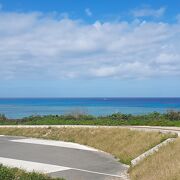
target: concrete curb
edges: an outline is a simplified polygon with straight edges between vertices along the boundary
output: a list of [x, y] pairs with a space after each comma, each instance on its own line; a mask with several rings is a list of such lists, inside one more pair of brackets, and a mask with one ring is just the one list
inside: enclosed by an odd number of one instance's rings
[[147, 157], [153, 154], [158, 151], [159, 151], [159, 148], [168, 144], [169, 143], [174, 142], [176, 138], [169, 138], [167, 139], [161, 143], [152, 148], [139, 156], [131, 161], [131, 166], [134, 166], [138, 164]]

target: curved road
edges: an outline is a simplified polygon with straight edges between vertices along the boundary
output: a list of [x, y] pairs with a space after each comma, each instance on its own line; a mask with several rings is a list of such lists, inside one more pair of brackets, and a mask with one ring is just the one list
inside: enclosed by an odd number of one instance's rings
[[67, 180], [113, 180], [111, 179], [123, 180], [127, 179], [126, 173], [128, 168], [124, 165], [120, 163], [110, 155], [92, 148], [77, 144], [58, 141], [45, 140], [26, 138], [20, 137], [6, 136], [0, 135], [0, 164], [12, 167], [18, 167], [30, 171], [34, 170], [40, 172], [46, 173], [54, 177], [63, 177]]

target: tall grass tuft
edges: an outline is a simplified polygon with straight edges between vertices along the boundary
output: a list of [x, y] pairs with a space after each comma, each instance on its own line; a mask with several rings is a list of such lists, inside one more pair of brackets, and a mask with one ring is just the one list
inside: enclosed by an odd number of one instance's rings
[[160, 148], [160, 150], [151, 156], [148, 157], [138, 165], [136, 166], [130, 170], [130, 176], [132, 180], [180, 180], [180, 138], [176, 138], [178, 139], [176, 141], [165, 146]]

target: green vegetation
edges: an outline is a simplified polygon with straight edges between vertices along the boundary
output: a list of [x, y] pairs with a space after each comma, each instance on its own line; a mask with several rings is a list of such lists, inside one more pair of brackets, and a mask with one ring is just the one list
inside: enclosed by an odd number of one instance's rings
[[0, 134], [9, 135], [22, 136], [40, 138], [56, 140], [61, 140], [65, 141], [74, 142], [81, 144], [87, 145], [95, 148], [109, 153], [113, 155], [119, 159], [122, 163], [130, 164], [130, 161], [146, 151], [170, 137], [177, 137], [173, 134], [165, 134], [157, 132], [146, 132], [134, 130], [117, 128], [78, 128], [53, 128], [49, 127], [47, 128], [0, 128]]
[[81, 114], [79, 113], [75, 113], [67, 115], [58, 115], [36, 116], [32, 116], [17, 120], [12, 120], [7, 118], [3, 115], [0, 115], [0, 125], [16, 125], [20, 124], [25, 125], [106, 125], [110, 126], [123, 125], [138, 125], [159, 126], [175, 126], [180, 127], [180, 111], [167, 111], [169, 112], [163, 114], [156, 112], [143, 115], [138, 115], [126, 114], [118, 113], [107, 116], [101, 116], [97, 117], [90, 115]]
[[0, 165], [0, 180], [65, 180], [61, 178], [52, 178], [48, 176], [38, 173], [33, 172], [31, 173], [26, 172], [23, 170], [16, 168], [12, 168], [6, 167], [2, 165]]

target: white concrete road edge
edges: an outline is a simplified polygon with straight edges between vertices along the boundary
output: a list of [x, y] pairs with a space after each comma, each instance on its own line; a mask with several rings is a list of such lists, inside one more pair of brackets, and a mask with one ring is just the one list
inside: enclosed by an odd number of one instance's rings
[[158, 151], [159, 151], [159, 148], [163, 146], [167, 145], [167, 144], [172, 142], [175, 141], [176, 138], [169, 138], [167, 139], [161, 143], [152, 148], [139, 156], [131, 161], [131, 165], [134, 166], [140, 163], [142, 160]]
[[74, 149], [84, 150], [97, 152], [98, 150], [94, 148], [83, 145], [81, 145], [77, 143], [68, 142], [60, 141], [48, 140], [33, 138], [28, 138], [24, 139], [10, 140], [13, 142], [26, 143], [30, 144], [45, 145], [51, 146], [62, 147]]
[[48, 164], [35, 162], [29, 161], [20, 160], [8, 158], [0, 157], [0, 163], [8, 167], [17, 168], [23, 169], [24, 170], [28, 172], [33, 172], [33, 171], [41, 173], [51, 173], [55, 172], [60, 171], [70, 170], [72, 168], [60, 166]]

